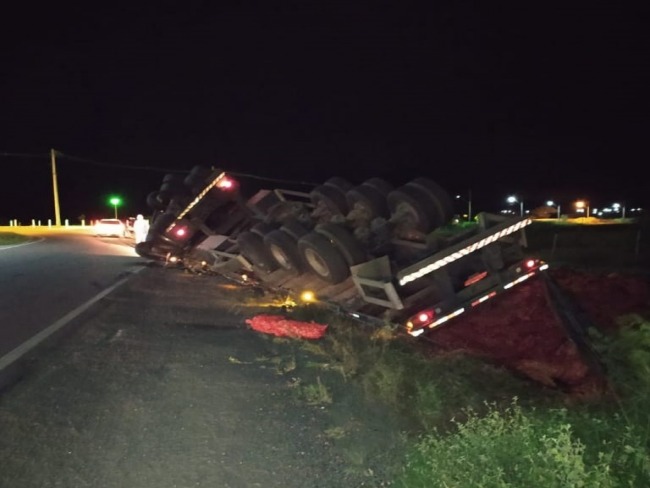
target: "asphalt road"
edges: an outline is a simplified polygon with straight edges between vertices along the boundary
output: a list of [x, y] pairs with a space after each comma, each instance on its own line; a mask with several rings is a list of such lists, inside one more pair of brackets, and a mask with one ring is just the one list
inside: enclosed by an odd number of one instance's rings
[[[236, 286], [216, 276], [195, 274], [154, 265], [145, 268], [105, 297], [69, 328], [64, 340], [54, 341], [57, 345], [36, 350], [26, 355], [27, 373], [0, 394], [0, 487], [14, 488], [376, 488], [389, 486], [390, 470], [403, 453], [402, 434], [406, 426], [400, 417], [377, 401], [367, 400], [360, 386], [332, 368], [333, 358], [311, 354], [304, 341], [277, 338], [251, 330], [244, 320], [268, 309], [254, 305], [260, 301], [254, 289]], [[325, 385], [332, 398], [323, 402], [310, 402], [304, 392], [312, 391], [318, 385]]]
[[17, 232], [29, 234], [34, 240], [28, 244], [11, 247], [0, 247], [0, 363], [0, 369], [6, 365], [9, 353], [26, 344], [38, 334], [42, 334], [54, 324], [63, 320], [81, 306], [141, 267], [145, 263], [134, 251], [132, 239], [122, 238], [99, 238], [82, 229], [52, 230], [24, 229]]

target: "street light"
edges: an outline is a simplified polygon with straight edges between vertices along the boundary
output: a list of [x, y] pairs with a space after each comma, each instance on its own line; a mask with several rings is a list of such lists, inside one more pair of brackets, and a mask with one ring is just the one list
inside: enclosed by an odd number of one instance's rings
[[583, 200], [575, 201], [575, 205], [577, 209], [582, 210], [586, 209], [586, 217], [589, 217], [590, 211], [589, 202], [587, 202]]
[[624, 219], [625, 219], [625, 217], [626, 209], [624, 204], [622, 205], [618, 203], [614, 203], [613, 202], [612, 207], [616, 212], [620, 212], [621, 214], [621, 218]]
[[110, 197], [109, 202], [114, 208], [114, 218], [117, 219], [118, 217], [117, 210], [117, 206], [121, 204], [122, 202], [121, 198], [117, 196], [114, 196]]
[[[468, 190], [468, 196], [467, 201], [466, 199], [468, 205], [467, 216], [467, 220], [470, 221], [472, 220], [472, 197], [471, 190]], [[460, 196], [462, 195], [456, 195], [456, 199], [461, 200], [465, 200]]]
[[518, 203], [519, 203], [520, 207], [520, 216], [524, 216], [524, 205], [523, 200], [513, 195], [507, 197], [507, 202], [511, 204]]
[[560, 204], [558, 204], [556, 205], [554, 201], [550, 200], [549, 200], [546, 202], [547, 206], [556, 207], [557, 209], [557, 218], [559, 219], [561, 215]]

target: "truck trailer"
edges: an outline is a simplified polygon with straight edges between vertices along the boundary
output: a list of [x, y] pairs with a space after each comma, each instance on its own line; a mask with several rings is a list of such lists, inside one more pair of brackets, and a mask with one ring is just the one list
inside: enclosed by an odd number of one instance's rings
[[356, 185], [341, 177], [333, 177], [304, 191], [269, 187], [245, 196], [237, 175], [215, 168], [195, 166], [188, 174], [165, 174], [159, 189], [147, 195], [147, 203], [153, 211], [150, 228], [145, 241], [136, 245], [136, 252], [143, 257], [199, 271], [218, 274], [242, 284], [252, 284], [297, 297], [307, 291], [317, 296], [319, 300], [357, 319], [401, 324], [410, 335], [418, 336], [455, 318], [547, 269], [549, 264], [526, 254], [527, 243], [525, 229], [532, 221], [527, 216], [509, 217], [481, 211], [472, 223], [455, 223], [453, 203], [449, 194], [433, 180], [421, 177], [396, 187], [382, 178], [371, 178]]

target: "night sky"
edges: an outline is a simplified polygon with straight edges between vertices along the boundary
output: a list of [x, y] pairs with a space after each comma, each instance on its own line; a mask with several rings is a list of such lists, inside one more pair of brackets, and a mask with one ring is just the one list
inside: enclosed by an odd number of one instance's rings
[[[497, 211], [504, 207], [507, 194], [521, 194], [527, 207], [538, 206], [550, 198], [567, 205], [577, 198], [588, 198], [595, 207], [622, 201], [629, 206], [648, 205], [646, 179], [639, 173], [648, 166], [650, 65], [648, 57], [650, 35], [642, 11], [621, 2], [394, 2], [265, 2], [262, 8], [249, 2], [153, 1], [146, 7], [134, 2], [22, 4], [2, 12], [0, 31], [0, 161], [4, 176], [0, 193], [0, 226], [10, 220], [54, 217], [49, 152], [52, 147], [61, 153], [57, 161], [62, 218], [112, 216], [107, 196], [118, 193], [127, 201], [120, 214], [148, 213], [145, 196], [159, 187], [166, 168], [182, 172], [199, 163], [245, 174], [319, 183], [331, 176], [342, 176], [356, 183], [377, 175], [399, 185], [416, 176], [429, 176], [453, 194], [472, 192], [475, 210]], [[283, 185], [255, 180], [253, 184]]]

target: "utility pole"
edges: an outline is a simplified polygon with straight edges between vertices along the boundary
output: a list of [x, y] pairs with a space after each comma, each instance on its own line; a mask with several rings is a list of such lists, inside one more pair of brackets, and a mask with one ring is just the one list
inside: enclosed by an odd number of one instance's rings
[[55, 226], [61, 226], [61, 221], [59, 201], [58, 190], [57, 176], [56, 169], [56, 151], [53, 149], [51, 149], [51, 165], [52, 171], [53, 193], [54, 200], [55, 218]]
[[468, 190], [468, 221], [471, 222], [472, 220], [472, 195], [471, 190], [472, 189]]

